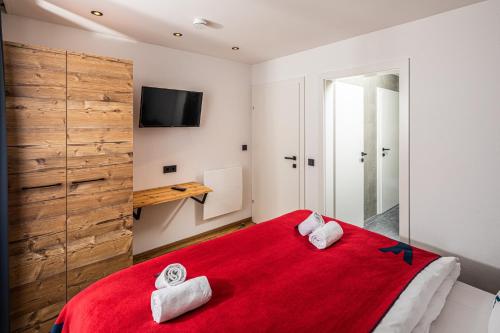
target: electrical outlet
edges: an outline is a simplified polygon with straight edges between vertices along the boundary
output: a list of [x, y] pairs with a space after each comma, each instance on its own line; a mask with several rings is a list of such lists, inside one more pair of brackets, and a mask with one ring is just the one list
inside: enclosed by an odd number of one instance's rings
[[164, 166], [163, 169], [163, 173], [172, 173], [177, 171], [177, 166], [175, 165], [172, 165], [168, 166]]

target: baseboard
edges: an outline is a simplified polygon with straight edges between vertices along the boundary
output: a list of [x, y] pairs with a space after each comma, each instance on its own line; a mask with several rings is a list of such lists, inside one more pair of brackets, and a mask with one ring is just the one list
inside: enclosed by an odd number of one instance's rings
[[222, 236], [229, 233], [254, 225], [250, 216], [249, 218], [243, 219], [193, 236], [171, 243], [134, 255], [133, 258], [135, 264], [151, 259], [169, 252], [171, 252], [184, 247]]

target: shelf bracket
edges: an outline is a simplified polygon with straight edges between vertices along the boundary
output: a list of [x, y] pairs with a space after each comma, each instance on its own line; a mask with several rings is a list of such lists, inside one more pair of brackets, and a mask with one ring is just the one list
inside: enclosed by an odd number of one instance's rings
[[137, 208], [134, 212], [133, 210], [133, 215], [134, 219], [139, 220], [141, 215], [142, 209], [142, 207]]
[[[133, 210], [133, 218], [136, 220], [140, 220], [142, 209], [144, 207], [140, 207]], [[204, 193], [202, 198], [200, 199], [193, 196], [190, 197], [190, 198], [199, 203], [203, 205], [206, 201], [208, 193]]]
[[205, 203], [208, 193], [205, 193], [202, 198], [201, 200], [195, 197], [191, 197], [191, 199], [192, 199], [199, 203], [203, 205]]

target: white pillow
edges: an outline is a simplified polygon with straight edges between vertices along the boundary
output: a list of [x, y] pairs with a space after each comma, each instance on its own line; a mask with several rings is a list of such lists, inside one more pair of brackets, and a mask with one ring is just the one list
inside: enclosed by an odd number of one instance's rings
[[490, 333], [499, 333], [500, 331], [500, 290], [495, 297], [495, 299], [489, 322], [488, 331]]

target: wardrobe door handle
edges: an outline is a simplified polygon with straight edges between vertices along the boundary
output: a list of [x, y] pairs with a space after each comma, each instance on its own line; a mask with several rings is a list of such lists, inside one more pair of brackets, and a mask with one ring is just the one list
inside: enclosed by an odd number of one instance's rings
[[43, 185], [27, 187], [23, 187], [20, 189], [24, 190], [22, 191], [35, 189], [48, 188], [61, 186], [64, 184], [60, 183], [54, 183], [56, 184]]
[[104, 178], [96, 178], [98, 179], [93, 179], [85, 180], [75, 181], [71, 182], [71, 187], [76, 187], [81, 184], [93, 182], [103, 181], [106, 179]]

